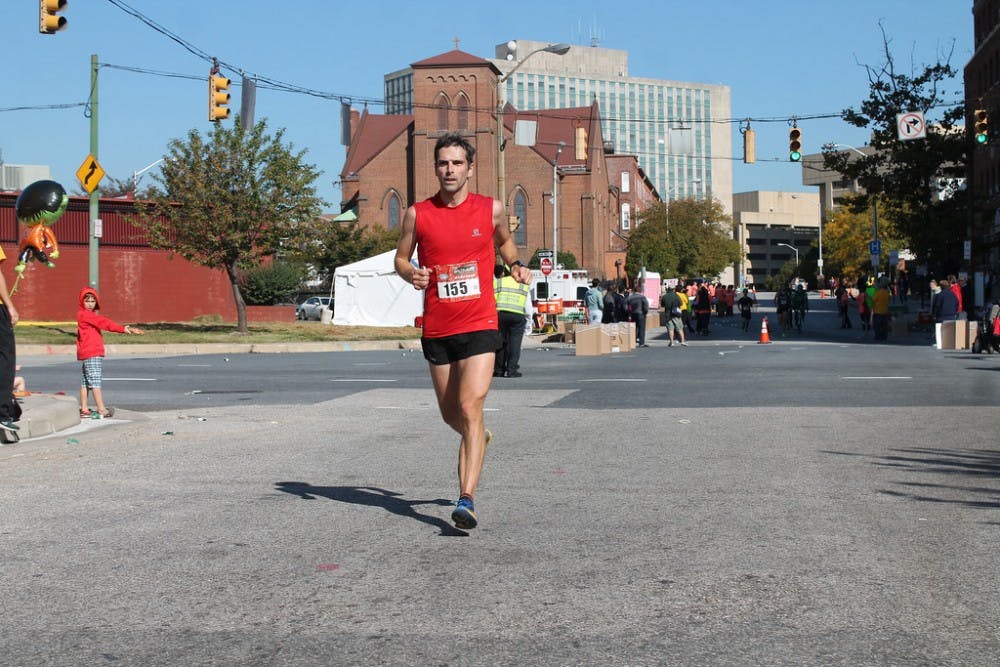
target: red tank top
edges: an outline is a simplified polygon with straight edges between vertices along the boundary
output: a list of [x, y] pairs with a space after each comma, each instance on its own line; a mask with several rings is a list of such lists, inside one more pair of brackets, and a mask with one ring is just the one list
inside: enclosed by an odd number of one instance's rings
[[492, 198], [470, 193], [462, 203], [455, 207], [444, 206], [436, 196], [416, 204], [415, 234], [419, 266], [430, 269], [430, 283], [425, 291], [423, 333], [425, 338], [437, 338], [475, 331], [497, 329], [498, 322], [493, 285], [493, 272], [495, 256]]

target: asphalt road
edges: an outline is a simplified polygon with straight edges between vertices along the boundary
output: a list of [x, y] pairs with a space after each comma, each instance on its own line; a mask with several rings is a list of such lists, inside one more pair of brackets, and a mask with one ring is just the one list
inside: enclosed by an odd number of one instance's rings
[[[496, 434], [476, 503], [482, 525], [467, 534], [451, 527], [456, 440], [440, 422], [419, 352], [383, 352], [107, 360], [108, 402], [146, 417], [132, 422], [0, 449], [0, 594], [4, 607], [0, 663], [15, 665], [358, 665], [888, 665], [987, 665], [1000, 653], [1000, 593], [995, 585], [1000, 537], [1000, 356], [933, 350], [920, 335], [880, 345], [823, 326], [829, 315], [817, 312], [804, 333], [763, 345], [722, 324], [687, 348], [666, 348], [663, 340], [627, 354], [584, 359], [557, 345], [524, 350], [524, 378], [496, 380], [487, 404], [487, 423]], [[75, 391], [77, 364], [52, 359], [25, 364], [33, 389]]]

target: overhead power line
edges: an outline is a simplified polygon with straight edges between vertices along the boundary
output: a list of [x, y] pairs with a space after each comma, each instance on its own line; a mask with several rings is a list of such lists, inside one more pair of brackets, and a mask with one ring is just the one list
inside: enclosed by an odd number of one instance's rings
[[[737, 124], [750, 120], [756, 123], [787, 123], [794, 121], [842, 118], [842, 111], [818, 114], [760, 117], [742, 115], [734, 118], [704, 119], [677, 118], [658, 120], [643, 118], [626, 118], [602, 116], [602, 120], [611, 122], [655, 123], [660, 124], [680, 123], [693, 124]], [[245, 70], [211, 55], [121, 0], [106, 0], [111, 4], [180, 45], [187, 51], [209, 63], [218, 62], [219, 68], [231, 72], [237, 80], [244, 75]], [[253, 74], [259, 88], [281, 91], [349, 103], [354, 101], [375, 106], [384, 105], [384, 100], [318, 90], [261, 75]], [[190, 78], [199, 80], [205, 77], [169, 73], [126, 66], [103, 65], [109, 67], [139, 73], [178, 78]], [[929, 108], [952, 107], [969, 103], [969, 101], [958, 100], [951, 102], [941, 102]], [[545, 110], [549, 117], [571, 120], [576, 117], [561, 116], [554, 110]], [[417, 108], [436, 108], [433, 104], [425, 105], [413, 104]], [[492, 109], [476, 109], [476, 111], [492, 113]], [[521, 113], [530, 113], [535, 110], [517, 110]]]

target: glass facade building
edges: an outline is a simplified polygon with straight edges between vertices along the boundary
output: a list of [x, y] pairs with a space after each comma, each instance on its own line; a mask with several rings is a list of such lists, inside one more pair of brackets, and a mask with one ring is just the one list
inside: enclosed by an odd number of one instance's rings
[[[600, 109], [604, 139], [614, 153], [633, 154], [664, 200], [686, 197], [712, 197], [721, 201], [727, 212], [732, 208], [732, 132], [730, 90], [728, 86], [641, 78], [628, 76], [626, 51], [589, 46], [574, 46], [563, 56], [538, 51], [548, 44], [523, 40], [497, 45], [493, 62], [505, 75], [521, 63], [503, 84], [500, 98], [521, 111], [589, 106], [596, 99]], [[412, 72], [406, 69], [385, 76], [386, 114], [412, 114]]]

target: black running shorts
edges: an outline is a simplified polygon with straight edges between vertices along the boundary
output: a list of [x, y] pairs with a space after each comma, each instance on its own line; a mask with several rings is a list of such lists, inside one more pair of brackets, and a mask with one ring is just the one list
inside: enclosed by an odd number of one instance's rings
[[498, 330], [483, 330], [436, 338], [422, 338], [421, 343], [425, 359], [435, 365], [447, 365], [474, 356], [487, 353], [493, 354], [502, 347], [502, 340]]

